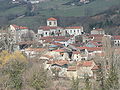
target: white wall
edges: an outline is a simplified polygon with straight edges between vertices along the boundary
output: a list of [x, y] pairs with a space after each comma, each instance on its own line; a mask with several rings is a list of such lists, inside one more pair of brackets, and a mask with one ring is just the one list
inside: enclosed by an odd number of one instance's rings
[[116, 46], [120, 46], [120, 40], [114, 40], [114, 45]]
[[[57, 19], [56, 21], [49, 21], [48, 19], [47, 24], [47, 26], [57, 26]], [[51, 24], [49, 23], [51, 22]]]
[[72, 54], [72, 60], [79, 61], [81, 60], [81, 55], [79, 54]]
[[105, 32], [103, 31], [92, 30], [91, 33], [92, 34], [105, 34]]
[[83, 31], [83, 28], [79, 29], [65, 29], [65, 30], [68, 34], [78, 36], [76, 35], [81, 35]]

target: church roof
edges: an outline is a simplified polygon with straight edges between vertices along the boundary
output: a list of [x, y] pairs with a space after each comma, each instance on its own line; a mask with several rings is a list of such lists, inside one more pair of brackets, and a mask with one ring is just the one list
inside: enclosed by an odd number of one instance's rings
[[47, 19], [49, 21], [56, 21], [57, 19], [52, 17]]

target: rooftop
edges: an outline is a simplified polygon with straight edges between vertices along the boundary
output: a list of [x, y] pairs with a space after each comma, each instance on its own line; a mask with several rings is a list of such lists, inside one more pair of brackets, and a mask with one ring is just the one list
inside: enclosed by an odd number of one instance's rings
[[98, 29], [94, 29], [92, 30], [99, 31], [104, 31], [104, 29], [100, 28], [96, 28]]
[[102, 49], [102, 47], [76, 47], [81, 50], [83, 49], [87, 49], [89, 51], [101, 51]]
[[49, 21], [56, 21], [57, 19], [52, 17], [47, 19]]
[[93, 61], [84, 61], [82, 64], [82, 66], [89, 67], [93, 65]]
[[61, 65], [67, 64], [70, 62], [66, 60], [54, 60], [52, 61], [48, 61], [47, 64], [57, 64], [63, 66]]
[[67, 70], [68, 71], [76, 71], [77, 67], [76, 69], [76, 66], [69, 66]]
[[60, 28], [62, 27], [57, 27], [45, 26], [41, 26], [38, 28], [46, 31], [52, 29], [55, 29]]
[[28, 27], [18, 26], [14, 24], [12, 25], [16, 30], [23, 29], [28, 29]]
[[113, 36], [113, 39], [116, 40], [120, 40], [120, 35], [116, 35], [118, 36]]
[[64, 29], [81, 29], [83, 27], [77, 26], [73, 26], [71, 27], [67, 27]]

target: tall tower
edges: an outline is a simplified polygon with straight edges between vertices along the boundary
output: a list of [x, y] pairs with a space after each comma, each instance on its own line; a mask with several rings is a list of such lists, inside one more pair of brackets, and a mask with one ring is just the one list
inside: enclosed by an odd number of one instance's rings
[[50, 17], [52, 18], [48, 18], [47, 21], [47, 26], [53, 27], [57, 27], [57, 19]]

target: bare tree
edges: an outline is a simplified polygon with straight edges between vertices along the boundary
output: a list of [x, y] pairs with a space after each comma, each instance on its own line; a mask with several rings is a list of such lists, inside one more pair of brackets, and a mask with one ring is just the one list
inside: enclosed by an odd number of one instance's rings
[[7, 51], [11, 52], [15, 49], [14, 48], [15, 43], [14, 38], [13, 36], [8, 29], [8, 26], [7, 26], [2, 30], [1, 34], [0, 47], [1, 50], [9, 50]]

